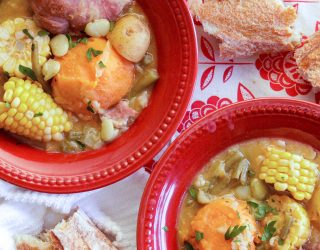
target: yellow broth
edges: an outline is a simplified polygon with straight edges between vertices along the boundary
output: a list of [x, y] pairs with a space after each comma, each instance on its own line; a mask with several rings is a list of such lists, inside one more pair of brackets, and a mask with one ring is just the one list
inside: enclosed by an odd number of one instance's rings
[[[101, 147], [105, 144], [100, 137], [101, 125], [101, 121], [97, 116], [94, 120], [88, 121], [84, 121], [69, 113], [69, 117], [73, 122], [74, 126], [71, 132], [66, 134], [64, 142], [58, 142], [52, 141], [47, 143], [35, 141], [15, 135], [11, 135], [23, 143], [27, 144], [31, 146], [45, 150], [49, 152], [56, 152], [75, 153], [83, 151], [97, 149]], [[144, 75], [147, 70], [157, 69], [158, 61], [156, 43], [153, 32], [147, 17], [138, 3], [134, 2], [131, 7], [124, 13], [121, 15], [123, 16], [129, 13], [132, 13], [140, 16], [143, 21], [149, 25], [151, 32], [151, 43], [147, 52], [147, 53], [152, 59], [151, 63], [146, 64], [143, 61], [135, 65], [135, 77], [133, 90], [129, 92], [126, 98], [130, 101], [130, 107], [139, 113], [143, 110], [136, 102], [134, 98], [140, 95], [144, 90], [149, 100], [153, 89], [153, 85], [138, 91], [135, 91], [135, 86]], [[32, 17], [32, 11], [28, 0], [0, 0], [0, 23], [6, 20], [21, 17]], [[93, 146], [87, 145], [84, 147], [83, 143], [73, 139], [72, 133], [81, 133], [85, 135], [89, 128], [94, 135], [92, 140], [89, 140]], [[0, 102], [4, 92], [1, 86], [5, 81], [6, 78], [0, 68]]]
[[[269, 146], [282, 149], [286, 143], [285, 150], [289, 152], [301, 155], [320, 166], [320, 157], [319, 152], [314, 150], [312, 147], [295, 141], [275, 139], [257, 139], [234, 146], [228, 149], [214, 157], [210, 161], [196, 177], [192, 182], [191, 187], [195, 187], [197, 179], [201, 176], [207, 181], [209, 179], [209, 183], [205, 189], [207, 194], [219, 197], [230, 194], [241, 200], [245, 200], [247, 201], [252, 199], [252, 193], [250, 198], [246, 198], [240, 197], [236, 190], [238, 187], [245, 186], [249, 186], [250, 181], [254, 178], [258, 178], [260, 173], [261, 161], [260, 156], [265, 154]], [[215, 173], [213, 171], [213, 166], [221, 161], [227, 162], [230, 158], [230, 152], [234, 150], [239, 150], [250, 163], [249, 171], [252, 174], [248, 176], [247, 184], [243, 185], [237, 180], [226, 181], [222, 179], [217, 180], [212, 178]], [[177, 225], [179, 250], [185, 250], [184, 242], [190, 238], [191, 226], [191, 222], [201, 208], [205, 206], [197, 202], [197, 198], [192, 197], [189, 189], [185, 195], [181, 207]], [[312, 220], [311, 225], [312, 231], [308, 241], [305, 245], [307, 249], [315, 249], [315, 246], [320, 246], [320, 234], [319, 229]], [[288, 192], [278, 192], [271, 185], [267, 185], [268, 189], [268, 197], [274, 194], [287, 195], [291, 197]], [[298, 202], [306, 208], [309, 214], [310, 201], [306, 202]], [[260, 231], [264, 231], [260, 224]], [[316, 187], [320, 184], [318, 179]]]

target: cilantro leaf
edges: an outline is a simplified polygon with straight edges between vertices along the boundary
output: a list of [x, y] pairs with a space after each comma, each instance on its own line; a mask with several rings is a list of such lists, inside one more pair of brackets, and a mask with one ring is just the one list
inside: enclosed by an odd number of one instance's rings
[[251, 201], [247, 201], [247, 203], [252, 209], [254, 213], [256, 220], [261, 220], [269, 213], [277, 214], [277, 210], [271, 207], [267, 204], [263, 203], [258, 203]]
[[22, 30], [24, 34], [32, 40], [35, 38], [30, 34], [31, 33], [27, 30], [29, 29], [24, 29]]
[[43, 113], [41, 112], [37, 113], [33, 116], [36, 118], [36, 117], [40, 117], [43, 116]]
[[38, 33], [38, 37], [39, 36], [41, 37], [46, 36], [50, 34], [48, 31], [44, 30], [40, 30]]
[[204, 237], [204, 233], [197, 231], [196, 232], [196, 236], [195, 234], [196, 241], [201, 241]]
[[197, 189], [193, 186], [191, 186], [188, 191], [190, 196], [195, 200], [197, 197]]
[[229, 240], [234, 238], [244, 231], [246, 228], [246, 226], [241, 226], [237, 225], [233, 227], [230, 226], [226, 232], [225, 235], [225, 240]]
[[262, 241], [269, 241], [272, 237], [276, 231], [276, 228], [274, 227], [276, 223], [276, 221], [272, 221], [270, 222], [264, 227], [264, 231], [261, 238]]
[[82, 150], [84, 150], [86, 147], [86, 145], [80, 141], [79, 140], [75, 140], [75, 141], [79, 146], [81, 149]]
[[34, 81], [38, 80], [37, 79], [35, 74], [33, 70], [29, 68], [22, 65], [19, 65], [19, 71], [26, 76], [27, 76], [33, 80]]
[[106, 68], [105, 64], [101, 61], [99, 63], [99, 67], [102, 68]]
[[96, 113], [95, 112], [92, 105], [92, 101], [89, 101], [87, 105], [87, 110], [92, 113]]
[[167, 226], [164, 226], [162, 229], [163, 231], [168, 232], [169, 230]]

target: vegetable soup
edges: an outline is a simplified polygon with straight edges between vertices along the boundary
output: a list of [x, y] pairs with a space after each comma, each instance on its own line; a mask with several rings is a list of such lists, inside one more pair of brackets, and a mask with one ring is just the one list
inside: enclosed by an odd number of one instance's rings
[[178, 229], [179, 249], [191, 250], [258, 249], [284, 249], [288, 250], [299, 249], [320, 249], [320, 191], [318, 170], [320, 162], [319, 152], [311, 147], [294, 141], [278, 139], [258, 139], [234, 146], [214, 157], [194, 179], [183, 201], [178, 221]]

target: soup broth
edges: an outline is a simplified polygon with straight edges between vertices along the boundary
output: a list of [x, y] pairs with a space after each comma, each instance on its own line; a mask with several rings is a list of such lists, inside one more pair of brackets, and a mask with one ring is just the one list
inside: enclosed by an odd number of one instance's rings
[[[62, 134], [63, 138], [58, 136], [53, 140], [41, 139], [41, 130], [36, 134], [32, 136], [25, 136], [26, 132], [21, 130], [20, 134], [14, 132], [19, 128], [10, 128], [10, 135], [14, 137], [18, 140], [31, 146], [50, 152], [76, 153], [84, 151], [98, 149], [107, 143], [111, 142], [123, 133], [130, 127], [137, 117], [148, 104], [152, 93], [154, 82], [158, 79], [157, 66], [158, 62], [156, 44], [155, 38], [147, 17], [137, 2], [133, 1], [132, 5], [123, 12], [115, 22], [110, 22], [110, 33], [117, 24], [117, 22], [128, 15], [137, 16], [150, 30], [150, 45], [142, 61], [134, 63], [134, 77], [132, 86], [119, 103], [112, 105], [108, 108], [100, 112], [100, 105], [103, 103], [98, 103], [90, 99], [86, 100], [87, 110], [95, 114], [84, 119], [82, 115], [70, 110], [62, 110], [67, 112], [67, 118], [72, 124], [72, 129]], [[0, 0], [0, 24], [8, 20], [16, 20], [16, 18], [28, 18], [24, 20], [32, 20], [33, 14], [30, 5], [30, 1], [22, 0]], [[0, 67], [0, 107], [2, 102], [9, 106], [2, 98], [5, 92], [4, 87], [4, 83], [15, 73], [9, 75], [6, 71], [5, 66]], [[97, 38], [81, 37], [77, 34], [69, 37], [74, 41], [75, 47], [82, 46], [89, 41]], [[55, 101], [60, 100], [60, 103], [68, 102], [56, 96], [57, 91], [51, 94]], [[43, 111], [34, 114], [38, 120], [42, 119]], [[102, 51], [95, 52], [92, 47], [93, 58], [99, 55]], [[100, 60], [99, 67], [103, 70], [106, 66]], [[5, 126], [5, 120], [2, 125], [0, 120], [0, 129], [3, 128], [7, 130]], [[23, 36], [22, 31], [16, 33], [16, 37]], [[92, 55], [87, 54], [88, 60], [92, 61]], [[113, 79], [118, 79], [117, 72], [113, 72], [115, 75]], [[54, 80], [49, 80], [47, 84], [52, 85]], [[108, 35], [104, 38], [108, 43]], [[65, 90], [72, 92], [75, 90], [69, 89]], [[52, 42], [53, 35], [49, 34]], [[56, 59], [52, 57], [52, 51], [49, 58]], [[105, 116], [109, 118], [104, 122]], [[118, 61], [125, 60], [121, 57]], [[39, 136], [39, 140], [33, 138]], [[98, 69], [96, 75], [100, 74]], [[25, 28], [24, 33], [28, 34]], [[125, 79], [126, 76], [119, 76]], [[16, 46], [20, 46], [18, 41]], [[83, 53], [84, 58], [87, 53]], [[114, 66], [107, 65], [109, 68]], [[30, 120], [35, 123], [38, 121]], [[35, 128], [34, 133], [37, 133]], [[71, 51], [69, 44], [69, 51]], [[118, 89], [122, 88], [120, 85]], [[59, 133], [59, 126], [57, 130]]]
[[[288, 140], [274, 139], [258, 139], [234, 146], [214, 157], [210, 161], [196, 177], [193, 182], [183, 200], [178, 222], [178, 239], [179, 249], [200, 249], [205, 250], [244, 249], [319, 249], [320, 245], [319, 219], [320, 213], [320, 189], [318, 175], [318, 168], [320, 164], [319, 152], [307, 145]], [[304, 169], [305, 164], [312, 167]]]

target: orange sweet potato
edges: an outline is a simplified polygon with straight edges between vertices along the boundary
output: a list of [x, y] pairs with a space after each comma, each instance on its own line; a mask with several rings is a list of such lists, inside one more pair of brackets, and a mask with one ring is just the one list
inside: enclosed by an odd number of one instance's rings
[[[61, 63], [61, 69], [57, 76], [52, 80], [53, 95], [56, 102], [66, 110], [70, 111], [84, 119], [89, 119], [93, 116], [87, 109], [89, 101], [98, 101], [102, 108], [107, 109], [116, 104], [129, 92], [133, 85], [134, 75], [134, 65], [122, 57], [114, 51], [109, 42], [102, 38], [90, 38], [87, 44], [81, 43], [69, 51], [68, 54], [60, 58], [54, 58]], [[103, 52], [101, 55], [93, 56], [91, 62], [86, 55], [90, 48]]]

